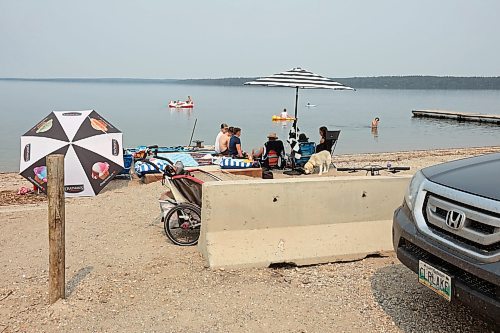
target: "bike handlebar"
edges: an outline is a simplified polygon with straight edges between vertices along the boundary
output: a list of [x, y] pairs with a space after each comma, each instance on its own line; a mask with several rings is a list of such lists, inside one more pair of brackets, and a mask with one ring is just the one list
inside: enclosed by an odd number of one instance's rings
[[345, 171], [352, 172], [361, 171], [361, 170], [369, 172], [373, 175], [377, 174], [381, 170], [387, 170], [388, 172], [395, 173], [402, 171], [410, 170], [410, 167], [402, 166], [388, 166], [384, 167], [379, 165], [366, 165], [368, 166], [358, 167], [339, 167], [338, 166], [337, 171]]

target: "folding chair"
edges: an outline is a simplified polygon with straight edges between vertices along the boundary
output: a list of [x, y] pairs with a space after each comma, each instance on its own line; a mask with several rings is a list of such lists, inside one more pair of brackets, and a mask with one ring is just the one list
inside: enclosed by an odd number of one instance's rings
[[307, 162], [311, 156], [311, 155], [315, 153], [315, 148], [316, 146], [314, 142], [300, 142], [299, 145], [299, 154], [301, 154], [301, 158], [296, 160], [295, 161], [295, 165], [298, 166], [303, 167]]
[[278, 140], [276, 141], [269, 141], [264, 144], [264, 151], [262, 156], [259, 161], [264, 168], [268, 169], [281, 169], [285, 168], [286, 164], [286, 160], [285, 149], [282, 140]]
[[[336, 146], [340, 134], [340, 130], [335, 130], [337, 131], [327, 131], [326, 133], [325, 140], [331, 142], [331, 155], [333, 159], [334, 150]], [[332, 162], [332, 165], [336, 168], [334, 164]]]

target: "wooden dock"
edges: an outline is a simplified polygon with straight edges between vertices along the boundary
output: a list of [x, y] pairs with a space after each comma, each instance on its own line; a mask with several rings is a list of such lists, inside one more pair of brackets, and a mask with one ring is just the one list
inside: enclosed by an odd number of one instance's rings
[[500, 115], [488, 114], [484, 114], [463, 112], [440, 110], [430, 110], [413, 110], [412, 112], [414, 117], [424, 117], [437, 118], [454, 119], [460, 121], [486, 122], [490, 123], [494, 123], [500, 125]]

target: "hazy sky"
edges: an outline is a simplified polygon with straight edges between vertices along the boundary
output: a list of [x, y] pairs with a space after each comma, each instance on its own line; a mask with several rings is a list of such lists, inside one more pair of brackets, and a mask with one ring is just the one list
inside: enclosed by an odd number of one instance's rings
[[214, 78], [236, 76], [256, 76], [267, 75], [299, 66], [329, 77], [396, 75], [411, 75], [500, 76], [500, 1], [494, 0], [467, 1], [453, 0], [420, 0], [416, 1], [390, 0], [296, 1], [292, 0], [202, 1], [179, 0], [135, 1], [125, 0], [109, 1], [0, 0], [0, 77], [133, 77], [156, 78]]

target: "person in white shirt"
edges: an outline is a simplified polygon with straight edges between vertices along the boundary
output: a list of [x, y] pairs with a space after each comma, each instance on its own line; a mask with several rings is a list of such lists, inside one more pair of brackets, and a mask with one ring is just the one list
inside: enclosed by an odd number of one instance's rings
[[214, 143], [215, 151], [218, 155], [219, 154], [221, 153], [220, 140], [223, 135], [227, 132], [228, 126], [227, 124], [223, 123], [221, 124], [221, 128], [215, 140], [215, 145]]
[[286, 109], [285, 107], [281, 113], [281, 118], [288, 118], [288, 114]]

